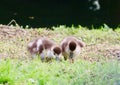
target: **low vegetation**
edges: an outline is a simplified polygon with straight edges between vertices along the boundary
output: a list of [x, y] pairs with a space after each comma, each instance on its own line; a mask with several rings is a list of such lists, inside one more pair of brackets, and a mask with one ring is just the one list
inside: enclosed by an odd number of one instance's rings
[[[0, 85], [120, 85], [120, 63], [119, 59], [120, 51], [120, 30], [119, 26], [116, 30], [113, 31], [112, 29], [105, 26], [101, 27], [98, 29], [93, 29], [89, 30], [85, 27], [80, 26], [76, 27], [72, 26], [72, 27], [61, 26], [57, 27], [52, 27], [52, 30], [45, 28], [33, 28], [35, 29], [29, 28], [24, 28], [24, 29], [18, 26], [10, 26], [0, 25]], [[82, 53], [81, 54], [76, 60], [74, 63], [69, 63], [71, 62], [65, 61], [60, 62], [54, 61], [49, 63], [41, 62], [39, 58], [34, 59], [31, 59], [29, 54], [27, 51], [26, 47], [28, 43], [29, 42], [37, 37], [41, 36], [45, 36], [50, 38], [54, 40], [59, 44], [60, 41], [65, 37], [70, 35], [74, 36], [82, 40], [86, 43], [86, 46], [82, 49]]]

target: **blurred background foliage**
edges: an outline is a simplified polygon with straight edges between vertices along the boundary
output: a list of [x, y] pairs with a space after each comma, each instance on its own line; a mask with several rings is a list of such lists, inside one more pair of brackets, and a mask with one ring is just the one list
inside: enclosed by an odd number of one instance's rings
[[120, 0], [0, 0], [0, 24], [8, 24], [12, 19], [16, 20], [19, 25], [25, 26], [27, 25], [31, 27], [49, 27], [63, 25], [70, 26], [74, 25], [75, 26], [82, 25], [80, 26], [85, 26], [90, 28], [93, 26], [97, 28], [105, 24], [113, 28], [116, 28], [120, 23]]

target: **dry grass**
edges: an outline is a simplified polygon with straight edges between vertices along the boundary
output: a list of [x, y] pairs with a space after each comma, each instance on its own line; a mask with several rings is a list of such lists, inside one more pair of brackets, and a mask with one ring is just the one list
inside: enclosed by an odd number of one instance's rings
[[[57, 27], [53, 27], [53, 30], [49, 30], [44, 28], [33, 28], [35, 29], [29, 28], [25, 29], [21, 28], [18, 26], [12, 26], [0, 25], [0, 63], [0, 84], [5, 85], [119, 85], [120, 83], [120, 65], [119, 61], [115, 60], [118, 59], [118, 55], [120, 54], [120, 28], [119, 28], [114, 31], [110, 29], [102, 28], [97, 30], [93, 29], [94, 30], [89, 30], [81, 26], [77, 28], [73, 27], [67, 27], [63, 26]], [[71, 64], [68, 62], [62, 61], [64, 62], [58, 63], [55, 62], [51, 63], [41, 63], [39, 59], [35, 60], [28, 60], [30, 59], [30, 55], [27, 51], [26, 47], [29, 42], [35, 38], [41, 36], [45, 36], [50, 38], [54, 40], [59, 44], [59, 42], [65, 37], [70, 35], [72, 35], [78, 38], [83, 40], [86, 44], [86, 46], [82, 49], [82, 53], [78, 58], [75, 63]], [[3, 59], [1, 58], [5, 58], [5, 60]]]
[[[4, 25], [0, 25], [0, 58], [8, 58], [6, 57], [15, 58], [29, 58], [29, 56], [26, 47], [28, 43], [29, 42], [34, 39], [40, 36], [45, 36], [55, 40], [59, 45], [59, 43], [65, 36], [72, 35], [77, 37], [81, 39], [86, 43], [86, 47], [84, 48], [82, 53], [80, 57], [83, 59], [89, 60], [92, 61], [98, 61], [101, 55], [104, 58], [109, 57], [109, 59], [112, 55], [112, 57], [116, 57], [118, 53], [119, 51], [120, 53], [120, 47], [119, 42], [120, 38], [118, 32], [115, 32], [111, 30], [106, 31], [96, 30], [79, 29], [73, 30], [75, 29], [65, 28], [66, 27], [60, 28], [56, 28], [55, 30], [41, 29], [43, 28], [35, 29], [37, 28], [31, 29], [23, 29], [19, 27], [9, 26]], [[80, 36], [79, 34], [80, 32]], [[74, 32], [75, 31], [75, 34]]]

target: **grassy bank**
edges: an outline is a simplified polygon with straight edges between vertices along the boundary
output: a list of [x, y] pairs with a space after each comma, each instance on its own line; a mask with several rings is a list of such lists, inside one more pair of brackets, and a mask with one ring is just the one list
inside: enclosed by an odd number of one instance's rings
[[[0, 78], [0, 84], [11, 85], [120, 85], [120, 62], [117, 55], [119, 53], [120, 49], [120, 28], [118, 28], [114, 31], [111, 29], [107, 29], [109, 28], [102, 27], [99, 29], [95, 29], [89, 30], [84, 27], [78, 26], [80, 27], [64, 27], [66, 26], [55, 27], [51, 28], [54, 30], [49, 30], [44, 28], [30, 29], [23, 29], [18, 27], [14, 27], [6, 26], [1, 25], [0, 28]], [[27, 44], [33, 39], [40, 36], [45, 36], [50, 38], [54, 40], [59, 44], [59, 43], [64, 37], [72, 35], [82, 40], [86, 43], [86, 45], [82, 50], [82, 51], [81, 55], [77, 58], [76, 62], [71, 64], [67, 61], [58, 62], [54, 61], [51, 63], [43, 63], [38, 59], [31, 60], [26, 48]]]

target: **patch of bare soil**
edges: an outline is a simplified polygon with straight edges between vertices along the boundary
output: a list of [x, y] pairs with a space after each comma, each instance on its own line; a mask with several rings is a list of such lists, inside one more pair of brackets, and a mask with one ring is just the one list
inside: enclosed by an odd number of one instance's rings
[[101, 59], [120, 59], [120, 46], [118, 45], [114, 45], [107, 43], [103, 43], [105, 44], [99, 44], [89, 45], [84, 48], [82, 54], [81, 54], [83, 59], [91, 61], [99, 61]]
[[36, 35], [38, 35], [37, 31], [33, 29], [28, 31], [19, 27], [9, 26], [4, 25], [0, 25], [0, 40], [3, 40], [8, 39], [9, 40], [10, 39], [22, 37], [27, 37], [28, 36], [32, 37], [32, 35], [38, 36]]

